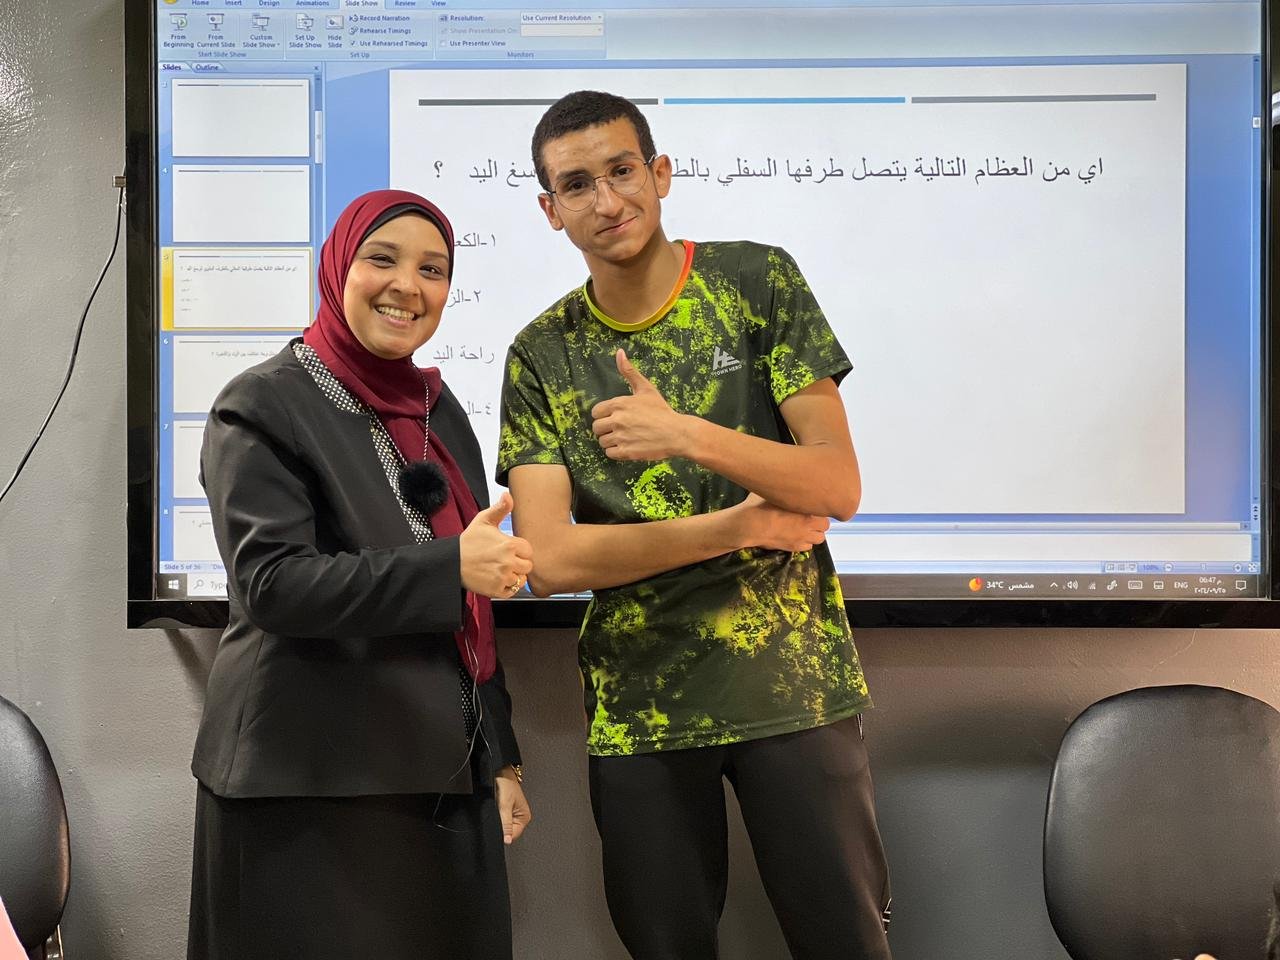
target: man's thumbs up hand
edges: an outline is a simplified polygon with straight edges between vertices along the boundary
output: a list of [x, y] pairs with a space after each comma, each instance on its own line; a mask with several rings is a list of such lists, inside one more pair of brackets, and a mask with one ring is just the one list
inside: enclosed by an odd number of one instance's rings
[[629, 359], [623, 349], [619, 349], [614, 357], [618, 371], [631, 390], [631, 395], [614, 397], [597, 404], [591, 410], [593, 432], [608, 457], [617, 460], [663, 460], [685, 454], [690, 438], [692, 418], [673, 411], [657, 388]]

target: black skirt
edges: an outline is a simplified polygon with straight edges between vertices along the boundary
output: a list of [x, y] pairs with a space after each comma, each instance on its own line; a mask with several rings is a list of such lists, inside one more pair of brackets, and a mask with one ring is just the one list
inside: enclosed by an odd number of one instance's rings
[[354, 957], [376, 957], [380, 960], [510, 960], [511, 924], [501, 822], [491, 788], [487, 784], [468, 795], [400, 795], [336, 798], [226, 799], [198, 785], [188, 950], [188, 960], [350, 960]]

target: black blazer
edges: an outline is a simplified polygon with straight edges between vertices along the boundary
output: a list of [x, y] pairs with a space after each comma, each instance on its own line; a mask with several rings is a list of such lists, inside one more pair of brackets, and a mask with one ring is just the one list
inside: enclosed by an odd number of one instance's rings
[[[215, 656], [192, 764], [193, 773], [210, 790], [223, 797], [328, 796], [471, 791], [459, 666], [453, 632], [460, 629], [464, 609], [457, 537], [417, 544], [375, 452], [367, 415], [341, 411], [322, 392], [290, 347], [232, 380], [217, 397], [206, 426], [200, 465], [218, 547], [227, 569], [230, 619]], [[462, 408], [447, 388], [431, 412], [430, 425], [451, 451], [481, 507], [489, 502], [479, 447]], [[480, 690], [481, 726], [494, 768], [520, 760], [510, 721], [510, 705], [500, 669]]]

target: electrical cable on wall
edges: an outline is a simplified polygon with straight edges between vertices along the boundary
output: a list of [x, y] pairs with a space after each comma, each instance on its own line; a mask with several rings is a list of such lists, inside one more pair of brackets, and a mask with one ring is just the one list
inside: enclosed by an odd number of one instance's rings
[[68, 365], [62, 384], [49, 411], [31, 443], [22, 456], [13, 474], [0, 492], [0, 502], [2, 502], [14, 485], [44, 433], [65, 393], [71, 379], [86, 320], [92, 304], [117, 251], [122, 220], [124, 201], [124, 185], [118, 185], [117, 214], [113, 241], [109, 255], [98, 276], [82, 312], [75, 334]]

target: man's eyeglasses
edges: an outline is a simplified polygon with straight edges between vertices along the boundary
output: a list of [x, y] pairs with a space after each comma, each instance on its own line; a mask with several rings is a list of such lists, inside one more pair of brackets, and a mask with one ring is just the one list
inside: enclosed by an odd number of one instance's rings
[[607, 173], [596, 177], [576, 173], [567, 175], [555, 183], [555, 189], [548, 191], [549, 195], [565, 209], [574, 212], [585, 210], [595, 203], [598, 181], [605, 180], [612, 191], [621, 196], [634, 195], [642, 189], [647, 181], [648, 166], [657, 158], [655, 153], [649, 159], [642, 162], [637, 159], [622, 160], [612, 166]]

